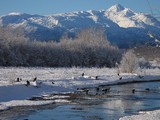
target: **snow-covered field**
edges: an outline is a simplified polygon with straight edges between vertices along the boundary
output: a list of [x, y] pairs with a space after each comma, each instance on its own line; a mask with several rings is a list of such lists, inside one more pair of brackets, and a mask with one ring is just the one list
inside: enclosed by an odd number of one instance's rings
[[[145, 69], [140, 71], [136, 74], [122, 73], [118, 76], [117, 73], [117, 69], [101, 68], [22, 68], [12, 68], [6, 67], [8, 68], [0, 68], [0, 110], [4, 110], [9, 108], [12, 107], [19, 106], [36, 105], [49, 104], [55, 102], [70, 102], [68, 101], [60, 98], [64, 98], [68, 96], [60, 96], [58, 95], [52, 100], [33, 101], [29, 100], [30, 98], [38, 96], [46, 96], [50, 94], [73, 92], [77, 90], [77, 88], [91, 87], [95, 87], [99, 85], [114, 84], [125, 82], [141, 81], [154, 80], [160, 80], [160, 69]], [[33, 83], [33, 79], [37, 76], [37, 81]], [[130, 119], [133, 117], [125, 118], [125, 117], [121, 119]], [[27, 86], [27, 82], [25, 81], [29, 81], [30, 85]], [[23, 79], [17, 82], [17, 78]], [[151, 116], [152, 115], [156, 114], [151, 112]], [[158, 117], [159, 112], [156, 111]], [[145, 115], [147, 116], [150, 114], [146, 113]], [[82, 76], [82, 73], [84, 73], [84, 76]], [[96, 79], [96, 76], [98, 76], [98, 79]], [[132, 118], [136, 118], [138, 117], [134, 117]], [[144, 115], [143, 113], [142, 118]]]

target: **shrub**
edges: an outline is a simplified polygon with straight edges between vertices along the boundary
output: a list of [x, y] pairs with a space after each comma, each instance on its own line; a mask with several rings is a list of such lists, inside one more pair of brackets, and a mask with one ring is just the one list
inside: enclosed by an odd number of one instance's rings
[[135, 54], [133, 50], [128, 50], [124, 55], [123, 53], [122, 59], [120, 63], [120, 71], [126, 73], [133, 73], [137, 70], [139, 66], [139, 62], [138, 59]]

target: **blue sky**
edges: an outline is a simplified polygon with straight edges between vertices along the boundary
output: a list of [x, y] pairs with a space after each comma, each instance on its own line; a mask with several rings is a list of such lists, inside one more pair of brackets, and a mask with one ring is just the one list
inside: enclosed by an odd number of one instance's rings
[[121, 5], [131, 9], [134, 11], [138, 12], [151, 13], [150, 8], [147, 2], [148, 1], [149, 1], [151, 7], [154, 14], [160, 14], [160, 0], [2, 0], [0, 2], [0, 15], [4, 15], [13, 12], [18, 12], [23, 13], [34, 14], [47, 15], [57, 13], [62, 13], [76, 11], [94, 10], [98, 10], [107, 9], [111, 6], [115, 4], [121, 4]]

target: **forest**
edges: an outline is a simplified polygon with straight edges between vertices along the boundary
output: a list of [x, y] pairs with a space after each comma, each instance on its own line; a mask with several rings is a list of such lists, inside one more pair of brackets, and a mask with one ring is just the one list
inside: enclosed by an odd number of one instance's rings
[[53, 40], [45, 42], [35, 40], [31, 40], [24, 35], [20, 30], [13, 30], [9, 28], [0, 28], [0, 66], [22, 66], [26, 67], [30, 66], [35, 67], [35, 66], [48, 67], [99, 67], [113, 67], [118, 63], [119, 63], [122, 57], [122, 53], [117, 46], [113, 45], [112, 46], [105, 35], [104, 35], [102, 30], [87, 29], [83, 30], [78, 33], [77, 34], [75, 38], [70, 38], [66, 35], [64, 34], [62, 38], [61, 38], [59, 42], [54, 42]]

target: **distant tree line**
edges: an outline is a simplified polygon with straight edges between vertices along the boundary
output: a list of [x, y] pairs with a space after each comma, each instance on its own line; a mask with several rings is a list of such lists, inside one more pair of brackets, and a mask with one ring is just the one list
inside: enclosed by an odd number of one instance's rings
[[117, 62], [119, 63], [121, 59], [122, 54], [121, 53], [117, 46], [114, 46], [109, 43], [104, 35], [102, 30], [98, 30], [88, 29], [83, 30], [73, 39], [68, 38], [66, 34], [61, 38], [60, 42], [49, 41], [47, 42], [36, 41], [32, 41], [25, 37], [23, 33], [22, 33], [18, 30], [11, 30], [9, 27], [7, 28], [0, 29], [0, 66], [36, 66], [57, 67], [71, 67], [73, 66], [78, 67], [76, 66], [83, 67], [114, 67]]

